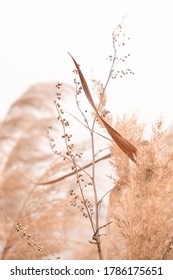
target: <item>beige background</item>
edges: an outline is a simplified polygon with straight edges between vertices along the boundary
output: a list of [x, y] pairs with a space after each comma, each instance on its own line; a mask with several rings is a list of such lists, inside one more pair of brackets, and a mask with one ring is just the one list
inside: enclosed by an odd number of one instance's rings
[[92, 77], [105, 79], [108, 67], [107, 56], [111, 54], [111, 34], [113, 30], [125, 14], [125, 30], [131, 38], [130, 44], [126, 48], [131, 55], [131, 59], [127, 63], [134, 71], [136, 75], [113, 83], [109, 89], [108, 107], [115, 116], [126, 113], [137, 112], [140, 119], [151, 124], [162, 112], [166, 122], [166, 126], [172, 123], [172, 102], [171, 98], [173, 89], [172, 82], [173, 47], [172, 32], [173, 21], [171, 13], [172, 9], [171, 1], [136, 1], [104, 0], [100, 1], [60, 0], [4, 0], [0, 0], [0, 118], [4, 117], [11, 103], [31, 85], [35, 83], [49, 81], [64, 81], [70, 83], [74, 82], [72, 71], [74, 67], [66, 51], [72, 52], [88, 79]]

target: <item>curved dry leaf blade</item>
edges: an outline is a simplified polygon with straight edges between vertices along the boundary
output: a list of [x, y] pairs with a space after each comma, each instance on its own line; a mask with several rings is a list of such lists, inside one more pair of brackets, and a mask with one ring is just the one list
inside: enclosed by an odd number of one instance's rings
[[132, 161], [136, 162], [135, 159], [137, 151], [137, 150], [129, 141], [124, 138], [115, 130], [100, 116], [94, 103], [93, 99], [86, 81], [81, 70], [80, 69], [79, 65], [70, 53], [69, 53], [75, 65], [78, 72], [83, 89], [88, 100], [98, 116], [102, 121], [105, 127], [110, 135], [114, 141], [119, 147]]
[[79, 64], [78, 64], [70, 53], [68, 53], [71, 57], [75, 65], [79, 75], [82, 86], [86, 96], [89, 102], [95, 111], [97, 112], [97, 111], [96, 107], [92, 98], [92, 96], [90, 92], [89, 88], [85, 79], [81, 70], [80, 69]]
[[137, 150], [129, 141], [124, 138], [115, 130], [102, 118], [99, 116], [103, 123], [104, 123], [105, 127], [114, 141], [125, 154], [134, 162], [136, 162], [135, 158], [137, 154]]
[[[36, 185], [47, 185], [56, 183], [65, 179], [68, 177], [69, 177], [76, 174], [76, 171], [71, 171], [73, 172], [70, 172], [58, 178], [48, 181], [44, 182], [46, 181], [42, 182], [36, 182], [30, 179], [29, 180]], [[111, 155], [109, 152], [108, 154], [102, 157], [95, 160], [95, 163], [97, 163], [101, 161], [111, 157]], [[92, 162], [89, 163], [78, 169], [78, 172], [83, 170], [91, 166], [92, 166]]]

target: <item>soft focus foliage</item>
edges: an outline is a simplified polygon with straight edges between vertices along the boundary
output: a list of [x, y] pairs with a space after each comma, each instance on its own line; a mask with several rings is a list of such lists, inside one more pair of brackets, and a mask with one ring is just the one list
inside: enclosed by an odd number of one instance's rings
[[[56, 93], [56, 88], [54, 83], [33, 86], [20, 98], [12, 105], [5, 119], [1, 124], [0, 145], [1, 164], [0, 169], [1, 174], [0, 183], [0, 246], [1, 259], [53, 259], [57, 258], [66, 259], [98, 259], [98, 254], [96, 246], [90, 242], [92, 238], [92, 231], [81, 202], [75, 175], [65, 176], [71, 173], [71, 164], [61, 156], [51, 151], [56, 149], [63, 154], [65, 150], [62, 139], [62, 128], [57, 121], [57, 110], [53, 105]], [[144, 137], [145, 126], [138, 123], [136, 117], [117, 119], [115, 125], [109, 113], [105, 119], [114, 129], [137, 148], [136, 163], [130, 160], [117, 145], [114, 141], [111, 145], [111, 166], [108, 160], [96, 162], [96, 184], [99, 200], [104, 198], [99, 207], [99, 217], [101, 229], [101, 244], [104, 259], [173, 259], [172, 225], [173, 213], [172, 209], [173, 191], [172, 185], [173, 177], [172, 162], [173, 156], [172, 141], [172, 131], [167, 132], [163, 130], [161, 120], [155, 124], [150, 137]], [[76, 136], [75, 148], [85, 154], [78, 162], [82, 167], [90, 162], [91, 143], [89, 138], [82, 133], [81, 123], [77, 122], [80, 132], [70, 123], [71, 132]], [[75, 112], [72, 101], [76, 91], [67, 85], [63, 85], [61, 101]], [[90, 185], [85, 188], [85, 196], [90, 204], [94, 204]], [[98, 151], [104, 148], [105, 142], [96, 137], [96, 147]], [[111, 185], [110, 175], [112, 174], [114, 179], [114, 185]], [[104, 107], [101, 106], [99, 113], [104, 115]], [[51, 134], [47, 135], [47, 130], [51, 124]], [[55, 139], [54, 144], [51, 143], [51, 136]], [[90, 172], [90, 166], [85, 171]], [[103, 125], [103, 121], [98, 123]]]
[[115, 169], [116, 176], [115, 187], [110, 193], [110, 197], [108, 213], [108, 221], [113, 221], [107, 228], [107, 235], [105, 238], [105, 259], [148, 259], [173, 259], [172, 243], [173, 229], [172, 223], [173, 215], [172, 207], [173, 195], [173, 170], [172, 166], [173, 154], [173, 150], [170, 144], [172, 137], [172, 132], [165, 132], [162, 128], [162, 120], [158, 121], [153, 128], [152, 134], [150, 139], [145, 140], [143, 135], [144, 133], [144, 126], [138, 124], [134, 116], [130, 119], [125, 118], [116, 122], [116, 129], [131, 141], [138, 148], [137, 159], [137, 165], [130, 163], [126, 156], [122, 154], [118, 147], [114, 143], [112, 146], [112, 163]]
[[[60, 177], [70, 172], [70, 165], [60, 157], [54, 154], [50, 147], [47, 132], [48, 126], [52, 125], [57, 145], [60, 152], [63, 148], [58, 140], [61, 136], [61, 128], [57, 122], [57, 113], [54, 103], [56, 90], [54, 82], [51, 84], [40, 84], [32, 87], [19, 99], [13, 104], [1, 125], [0, 140], [1, 169], [0, 208], [0, 243], [1, 259], [23, 259], [54, 258], [59, 257], [67, 259], [97, 258], [97, 253], [94, 245], [89, 243], [90, 238], [92, 237], [87, 219], [83, 218], [80, 209], [73, 208], [70, 204], [70, 189], [76, 189], [75, 176], [68, 177], [62, 181], [53, 184], [45, 185], [37, 185], [33, 182], [43, 182]], [[63, 99], [67, 104], [69, 97], [73, 100], [74, 89], [67, 85], [63, 85]], [[85, 142], [81, 143], [79, 136], [77, 145], [78, 149], [84, 150]], [[106, 174], [106, 170], [102, 177], [98, 176], [98, 184]], [[88, 163], [85, 159], [83, 163]], [[21, 224], [17, 226], [17, 221]], [[44, 248], [42, 252], [40, 246]]]

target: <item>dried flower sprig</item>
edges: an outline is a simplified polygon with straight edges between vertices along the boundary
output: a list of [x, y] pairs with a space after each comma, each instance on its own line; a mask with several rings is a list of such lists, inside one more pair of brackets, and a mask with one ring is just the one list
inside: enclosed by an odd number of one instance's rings
[[20, 221], [15, 221], [11, 216], [11, 215], [4, 210], [5, 211], [5, 215], [8, 220], [13, 224], [16, 230], [20, 235], [26, 242], [28, 246], [32, 247], [32, 249], [36, 252], [40, 259], [42, 259], [42, 254], [44, 251], [44, 250], [43, 246], [40, 245], [37, 238], [32, 236], [31, 234], [27, 232], [27, 227], [23, 225]]

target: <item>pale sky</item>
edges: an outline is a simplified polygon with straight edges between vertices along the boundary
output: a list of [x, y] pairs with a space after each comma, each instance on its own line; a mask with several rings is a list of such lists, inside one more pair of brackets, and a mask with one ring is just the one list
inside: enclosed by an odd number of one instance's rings
[[108, 108], [114, 115], [129, 114], [137, 112], [139, 119], [150, 124], [162, 114], [165, 120], [166, 126], [172, 124], [172, 99], [173, 85], [172, 80], [173, 49], [172, 28], [173, 24], [172, 9], [172, 1], [166, 0], [140, 0], [73, 0], [0, 0], [0, 118], [2, 119], [13, 101], [23, 93], [27, 88], [35, 83], [51, 81], [59, 81], [72, 83], [74, 66], [66, 51], [68, 51], [75, 57], [85, 75], [89, 80], [92, 76], [105, 80], [108, 66], [107, 56], [111, 54], [112, 41], [111, 36], [113, 30], [125, 15], [125, 30], [131, 39], [126, 49], [131, 55], [130, 60], [126, 62], [135, 73], [135, 75], [112, 82], [108, 92]]

